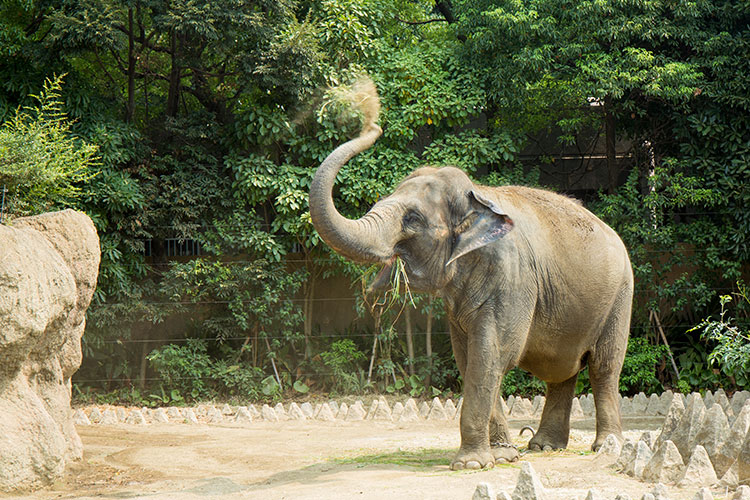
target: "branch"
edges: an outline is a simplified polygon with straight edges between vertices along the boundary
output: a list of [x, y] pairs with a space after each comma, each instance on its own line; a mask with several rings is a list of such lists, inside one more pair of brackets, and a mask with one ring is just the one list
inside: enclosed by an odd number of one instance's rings
[[[153, 36], [158, 33], [154, 29], [144, 40], [143, 36], [143, 32], [139, 33], [139, 36], [135, 39], [142, 45], [140, 46], [145, 47], [157, 52], [171, 54], [171, 50], [169, 48], [163, 47], [150, 43]], [[117, 24], [112, 26], [119, 31], [127, 35], [129, 32], [128, 28], [121, 24]]]
[[395, 16], [396, 21], [411, 25], [422, 25], [431, 23], [436, 22], [450, 22], [446, 19], [438, 18], [426, 20], [424, 21], [409, 21], [401, 19], [399, 16]]
[[206, 77], [210, 77], [223, 78], [229, 76], [236, 76], [241, 74], [241, 71], [219, 72], [213, 72], [205, 69], [199, 68], [193, 66], [187, 65], [183, 67], [192, 70], [195, 74], [199, 74]]
[[103, 63], [99, 55], [98, 51], [94, 50], [93, 52], [95, 59], [105, 74], [109, 79], [112, 84], [115, 90], [118, 86], [114, 78]]
[[113, 57], [118, 67], [121, 71], [122, 73], [127, 75], [128, 74], [127, 69], [124, 65], [124, 64], [122, 60], [115, 50], [110, 47], [109, 50], [110, 53]]
[[437, 8], [445, 18], [446, 21], [450, 24], [457, 22], [452, 11], [452, 6], [450, 0], [436, 0], [436, 6]]

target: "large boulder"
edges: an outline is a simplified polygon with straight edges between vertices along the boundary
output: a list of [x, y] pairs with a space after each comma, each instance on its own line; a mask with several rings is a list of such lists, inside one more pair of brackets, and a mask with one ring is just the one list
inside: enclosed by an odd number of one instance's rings
[[96, 286], [100, 257], [99, 241], [93, 223], [85, 214], [71, 210], [15, 219], [10, 225], [0, 225], [0, 361], [0, 450], [0, 491], [35, 488], [51, 483], [63, 473], [66, 463], [82, 457], [82, 444], [74, 426], [73, 413], [70, 407], [71, 377], [82, 363], [81, 340], [85, 325], [85, 315]]

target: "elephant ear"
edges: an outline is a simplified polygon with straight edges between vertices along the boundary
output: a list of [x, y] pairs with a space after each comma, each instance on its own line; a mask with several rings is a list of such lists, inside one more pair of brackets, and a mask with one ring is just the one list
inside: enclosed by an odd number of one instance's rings
[[495, 241], [504, 236], [514, 227], [514, 222], [494, 203], [483, 196], [475, 190], [470, 190], [469, 195], [472, 208], [470, 216], [475, 215], [474, 220], [466, 227], [459, 226], [459, 232], [451, 256], [446, 265], [450, 264], [460, 257], [468, 253]]

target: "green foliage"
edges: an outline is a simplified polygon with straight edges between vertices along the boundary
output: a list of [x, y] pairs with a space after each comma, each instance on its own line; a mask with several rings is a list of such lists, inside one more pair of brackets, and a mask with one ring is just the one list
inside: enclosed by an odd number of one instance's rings
[[181, 387], [194, 399], [200, 399], [209, 398], [211, 394], [209, 387], [212, 364], [212, 360], [207, 354], [207, 350], [205, 342], [191, 339], [183, 345], [169, 344], [151, 352], [147, 358], [154, 368], [164, 384], [168, 387], [174, 388]]
[[222, 262], [204, 258], [199, 258], [183, 263], [174, 263], [165, 274], [162, 284], [163, 293], [180, 308], [193, 303], [206, 308], [211, 313], [203, 317], [193, 314], [194, 327], [205, 335], [222, 340], [248, 335], [253, 328], [265, 331], [272, 326], [282, 335], [284, 341], [296, 341], [295, 328], [301, 320], [300, 312], [289, 299], [297, 290], [303, 273], [292, 274], [286, 272], [282, 266], [261, 259], [242, 262]]
[[544, 394], [546, 389], [545, 383], [520, 368], [514, 368], [505, 375], [502, 384], [502, 392], [504, 396], [514, 395], [531, 396], [538, 394]]
[[15, 115], [0, 126], [0, 187], [7, 187], [6, 205], [9, 211], [17, 215], [26, 215], [72, 205], [82, 193], [82, 185], [93, 177], [97, 158], [97, 146], [77, 138], [71, 133], [72, 123], [63, 109], [61, 98], [62, 76], [46, 80], [40, 93], [32, 96], [36, 101], [36, 105], [17, 109]]
[[[707, 317], [690, 331], [701, 330], [701, 338], [707, 341], [714, 346], [708, 357], [709, 365], [718, 366], [722, 375], [730, 379], [737, 388], [746, 387], [750, 379], [750, 333], [747, 322], [743, 325], [737, 324], [734, 318], [726, 317], [726, 305], [731, 302], [732, 297], [724, 294], [720, 299], [721, 310], [717, 321]], [[750, 304], [747, 287], [743, 284], [738, 283], [739, 291], [737, 295], [746, 305]]]
[[361, 393], [364, 388], [362, 381], [364, 372], [360, 364], [366, 357], [364, 353], [359, 350], [351, 339], [342, 339], [334, 342], [330, 345], [329, 349], [318, 354], [322, 360], [323, 366], [330, 372], [326, 374], [330, 377], [330, 390], [335, 393], [347, 394], [350, 393]]
[[620, 378], [620, 389], [621, 393], [634, 394], [642, 392], [649, 394], [663, 390], [662, 385], [655, 375], [657, 365], [663, 363], [668, 355], [668, 348], [663, 345], [651, 345], [646, 338], [638, 337], [631, 337], [628, 341], [628, 346]]
[[[153, 351], [146, 357], [159, 377], [160, 393], [150, 395], [154, 401], [162, 404], [211, 399], [222, 397], [239, 397], [257, 400], [263, 396], [272, 396], [276, 391], [266, 391], [267, 384], [262, 379], [262, 370], [231, 361], [237, 355], [236, 351], [229, 349], [222, 349], [222, 356], [218, 358], [209, 354], [206, 342], [196, 339], [189, 339], [182, 345], [168, 344]], [[169, 388], [166, 394], [164, 388]]]
[[[425, 380], [417, 374], [408, 376], [398, 377], [394, 383], [385, 387], [385, 391], [390, 394], [397, 393], [405, 393], [414, 398], [419, 396], [426, 392], [425, 384]], [[432, 385], [430, 393], [426, 396], [431, 397], [440, 395], [442, 391]]]
[[[352, 340], [341, 351], [315, 337], [311, 322], [303, 323], [303, 312], [311, 316], [316, 279], [343, 275], [357, 279], [363, 273], [358, 265], [346, 261], [322, 244], [310, 221], [307, 192], [315, 168], [335, 146], [359, 133], [360, 119], [332, 90], [365, 72], [374, 77], [383, 106], [380, 121], [385, 136], [341, 169], [334, 194], [337, 209], [350, 217], [358, 217], [420, 164], [456, 164], [481, 183], [540, 185], [544, 178], [538, 165], [520, 161], [529, 151], [527, 139], [550, 133], [559, 143], [574, 145], [578, 134], [615, 124], [615, 135], [631, 143], [632, 165], [626, 183], [606, 186], [608, 192], [588, 206], [620, 233], [631, 254], [636, 280], [633, 327], [639, 338], [661, 321], [684, 375], [679, 382], [696, 388], [700, 384], [733, 384], [721, 366], [706, 361], [714, 346], [681, 327], [715, 312], [717, 290], [724, 294], [750, 260], [750, 54], [746, 4], [657, 2], [453, 0], [447, 22], [426, 22], [442, 15], [430, 0], [6, 1], [0, 7], [0, 182], [10, 187], [14, 214], [72, 205], [91, 214], [102, 239], [99, 284], [89, 311], [80, 379], [127, 400], [171, 401], [220, 392], [213, 383], [272, 398], [288, 390], [418, 390], [416, 380], [440, 390], [457, 389], [458, 377], [447, 337], [435, 337], [432, 356], [421, 355], [424, 345], [418, 340], [414, 379], [409, 375], [398, 308], [382, 313], [372, 386], [368, 386], [363, 353], [372, 347], [355, 343], [367, 329], [350, 330], [339, 341]], [[172, 336], [205, 342], [205, 352], [181, 350], [210, 367], [203, 389], [160, 378], [163, 389], [146, 386], [154, 366], [142, 359], [149, 349]], [[648, 373], [659, 356], [648, 344], [630, 346], [635, 365], [623, 370], [624, 391], [658, 387]], [[197, 259], [167, 256], [160, 244], [166, 238], [199, 241], [203, 253]], [[534, 394], [543, 386], [516, 369], [506, 377], [506, 391]], [[417, 308], [431, 308], [437, 329], [444, 330], [440, 303], [413, 296]], [[364, 320], [372, 317], [362, 296], [357, 311]], [[67, 74], [64, 90], [54, 75]]]
[[709, 363], [708, 358], [710, 354], [710, 350], [705, 343], [689, 338], [689, 344], [677, 358], [680, 374], [676, 386], [679, 391], [684, 393], [688, 393], [705, 389], [712, 390], [721, 387], [731, 387], [731, 380], [723, 375], [718, 369], [712, 369]]
[[501, 120], [515, 121], [522, 130], [536, 130], [553, 125], [560, 126], [566, 135], [602, 118], [587, 110], [587, 98], [594, 98], [618, 111], [640, 114], [646, 110], [644, 104], [654, 100], [680, 103], [691, 97], [700, 80], [701, 70], [694, 62], [684, 59], [675, 40], [701, 43], [701, 16], [711, 14], [706, 3], [689, 14], [665, 16], [672, 7], [667, 1], [628, 3], [610, 1], [596, 2], [572, 2], [568, 0], [537, 0], [523, 3], [500, 0], [464, 0], [456, 2], [459, 15], [458, 32], [468, 40], [461, 51], [475, 68], [482, 68], [481, 76], [492, 99], [509, 111]]
[[727, 279], [735, 279], [739, 276], [741, 261], [728, 250], [726, 229], [719, 218], [690, 216], [691, 213], [714, 213], [722, 205], [721, 190], [708, 187], [701, 177], [685, 175], [676, 161], [666, 159], [663, 165], [654, 169], [653, 174], [643, 178], [638, 170], [632, 170], [626, 182], [615, 195], [601, 195], [601, 201], [592, 205], [593, 210], [616, 230], [628, 247], [637, 285], [634, 302], [633, 325], [642, 329], [649, 328], [652, 311], [670, 319], [684, 317], [689, 309], [700, 310], [708, 306], [715, 295], [715, 289], [724, 286]]

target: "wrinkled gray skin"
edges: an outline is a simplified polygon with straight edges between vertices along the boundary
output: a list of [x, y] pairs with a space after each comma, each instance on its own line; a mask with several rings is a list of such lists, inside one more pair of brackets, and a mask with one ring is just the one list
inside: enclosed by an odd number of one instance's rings
[[528, 445], [531, 450], [566, 448], [568, 442], [570, 413], [578, 372], [588, 365], [596, 407], [597, 435], [592, 447], [596, 451], [609, 433], [622, 437], [618, 397], [618, 381], [627, 345], [634, 280], [626, 249], [615, 232], [574, 200], [546, 191], [515, 186], [486, 187], [473, 184], [464, 172], [452, 167], [420, 168], [404, 180], [391, 195], [379, 201], [359, 220], [347, 220], [336, 211], [331, 195], [336, 173], [351, 157], [371, 146], [382, 132], [376, 125], [368, 126], [359, 137], [337, 148], [318, 169], [309, 192], [312, 221], [322, 238], [339, 253], [358, 262], [379, 262], [386, 266], [381, 274], [387, 278], [394, 257], [403, 258], [411, 289], [438, 293], [445, 301], [454, 355], [463, 378], [464, 402], [460, 423], [461, 446], [450, 467], [455, 469], [492, 467], [495, 462], [517, 459], [517, 452], [500, 444], [511, 443], [507, 422], [497, 403], [503, 375], [517, 365], [547, 382], [547, 395], [539, 429]]

